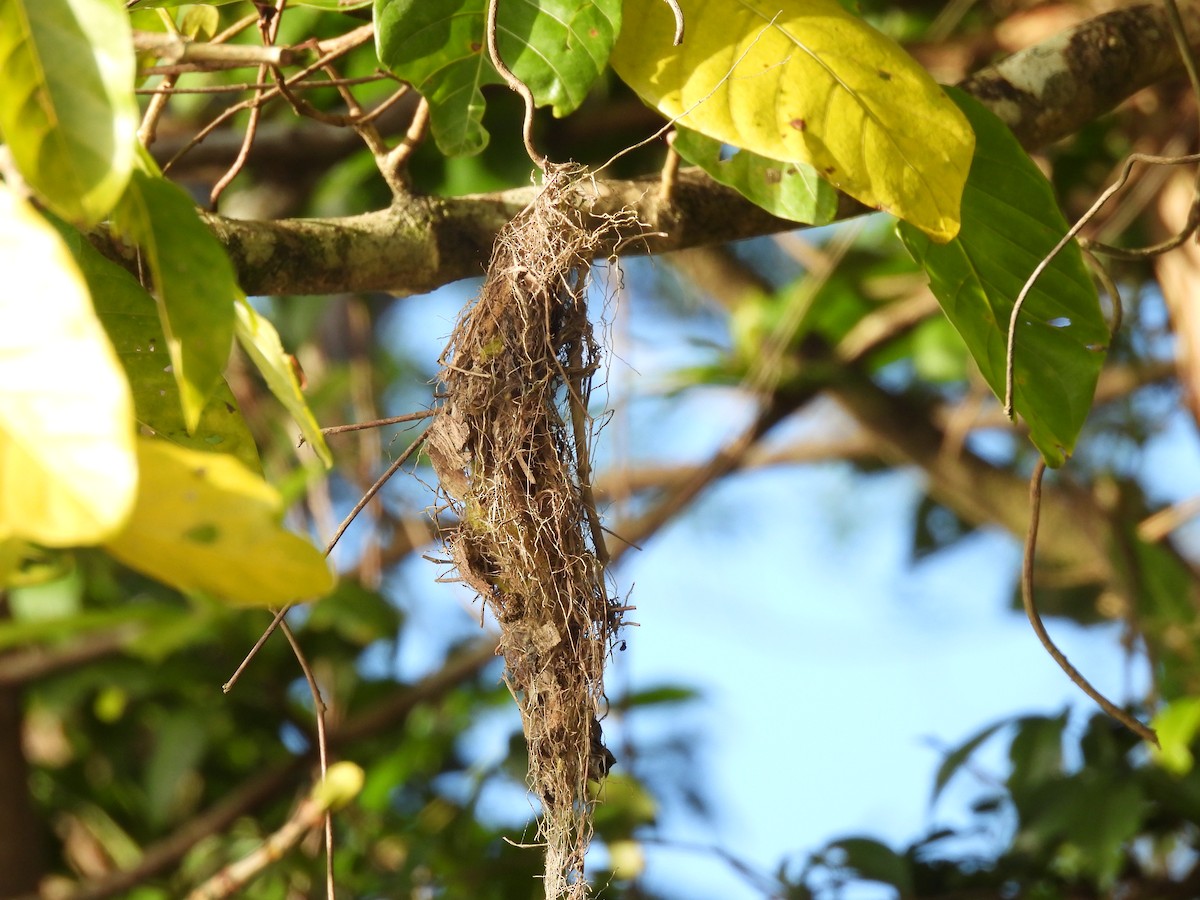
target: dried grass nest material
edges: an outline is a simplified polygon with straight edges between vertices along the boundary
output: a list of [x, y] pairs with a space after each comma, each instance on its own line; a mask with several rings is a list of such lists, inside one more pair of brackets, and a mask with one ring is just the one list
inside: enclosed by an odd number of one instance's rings
[[591, 262], [620, 231], [638, 225], [632, 212], [600, 218], [589, 213], [587, 172], [580, 167], [553, 167], [539, 196], [500, 232], [479, 298], [458, 321], [442, 359], [443, 404], [426, 437], [426, 450], [458, 520], [444, 536], [459, 577], [479, 593], [499, 621], [506, 682], [518, 704], [529, 749], [529, 784], [543, 805], [539, 836], [546, 846], [546, 897], [585, 897], [584, 856], [591, 836], [589, 778], [602, 777], [613, 757], [602, 746], [597, 716], [603, 693], [604, 666], [620, 623], [621, 608], [608, 597], [604, 568], [607, 556], [590, 488], [588, 401], [600, 354], [587, 313], [587, 285]]

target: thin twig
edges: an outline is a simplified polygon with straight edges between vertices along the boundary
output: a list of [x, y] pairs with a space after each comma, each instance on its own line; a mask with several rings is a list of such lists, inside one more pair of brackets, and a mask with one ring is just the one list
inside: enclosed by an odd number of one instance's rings
[[[314, 714], [316, 723], [319, 767], [322, 778], [328, 775], [328, 745], [326, 729], [326, 716], [327, 708], [320, 689], [310, 665], [297, 639], [286, 621], [280, 621], [280, 627], [291, 648], [308, 684], [314, 704]], [[326, 859], [326, 900], [335, 900], [336, 895], [333, 872], [333, 860], [334, 852], [332, 822], [332, 813], [328, 809], [324, 813], [324, 832]]]
[[[367, 491], [340, 525], [325, 549], [324, 555], [329, 556], [351, 523], [382, 487], [424, 442], [424, 433], [416, 439]], [[223, 686], [223, 692], [228, 693], [236, 683], [241, 674], [277, 627], [278, 628], [294, 604], [289, 604], [276, 612], [271, 623], [259, 638], [230, 678]]]
[[1018, 317], [1025, 301], [1037, 280], [1058, 254], [1096, 214], [1099, 210], [1127, 181], [1134, 165], [1139, 162], [1154, 165], [1176, 165], [1200, 162], [1200, 154], [1177, 157], [1163, 157], [1139, 153], [1129, 155], [1117, 181], [1104, 190], [1089, 209], [1068, 231], [1049, 253], [1039, 263], [1027, 280], [1014, 303], [1009, 322], [1006, 351], [1004, 412], [1010, 420], [1014, 418], [1014, 368], [1015, 346]]
[[292, 65], [296, 60], [297, 50], [289, 47], [263, 46], [190, 41], [177, 34], [166, 34], [135, 31], [133, 35], [133, 43], [136, 50], [155, 54], [157, 58], [167, 60], [170, 66], [192, 66], [202, 71], [242, 68], [261, 65]]
[[659, 198], [664, 203], [670, 203], [673, 199], [681, 158], [679, 154], [674, 147], [674, 141], [677, 131], [673, 130], [668, 133], [666, 140], [667, 146], [667, 152], [661, 172], [661, 178], [659, 188]]
[[657, 531], [673, 518], [711, 484], [730, 472], [740, 467], [751, 449], [789, 412], [796, 407], [792, 397], [786, 404], [773, 397], [743, 432], [719, 450], [707, 463], [691, 472], [686, 482], [638, 519], [625, 524], [620, 528], [624, 544], [609, 551], [614, 563], [622, 556], [628, 547], [635, 546]]
[[[220, 196], [242, 169], [246, 163], [256, 135], [262, 110], [262, 102], [251, 105], [247, 126], [239, 151], [232, 164], [213, 186], [210, 192], [210, 209], [215, 212]], [[259, 97], [265, 85], [268, 67], [264, 65], [259, 67], [257, 82], [257, 88]]]
[[160, 87], [165, 87], [164, 92], [156, 93], [150, 100], [137, 133], [137, 138], [143, 147], [148, 148], [153, 144], [157, 136], [157, 125], [167, 105], [171, 91], [174, 87], [177, 76], [169, 75], [164, 78]]
[[289, 819], [250, 854], [221, 869], [187, 895], [187, 900], [221, 900], [232, 896], [269, 866], [279, 860], [325, 818], [330, 815], [326, 806], [310, 795], [303, 800]]
[[540, 169], [546, 171], [547, 159], [536, 150], [533, 140], [533, 118], [536, 104], [532, 92], [525, 83], [518, 79], [503, 61], [499, 52], [497, 34], [497, 17], [499, 0], [489, 0], [485, 27], [487, 48], [491, 62], [510, 88], [524, 100], [525, 109], [522, 132], [525, 149], [531, 161]]
[[1109, 326], [1110, 336], [1115, 336], [1121, 329], [1123, 322], [1123, 303], [1116, 282], [1106, 268], [1087, 247], [1081, 247], [1083, 255], [1092, 267], [1093, 273], [1102, 284], [1112, 303], [1112, 316]]
[[683, 13], [679, 5], [678, 0], [664, 0], [671, 9], [675, 19], [675, 30], [673, 40], [673, 45], [678, 46], [682, 44], [684, 37], [685, 24]]
[[1067, 659], [1050, 637], [1035, 606], [1033, 590], [1034, 564], [1039, 526], [1042, 482], [1046, 466], [1044, 460], [1039, 458], [1030, 480], [1030, 521], [1025, 543], [1021, 577], [1021, 589], [1023, 605], [1028, 619], [1041, 644], [1068, 677], [1109, 715], [1146, 741], [1159, 746], [1158, 738], [1155, 732], [1117, 706], [1090, 684]]
[[1155, 543], [1164, 539], [1172, 532], [1200, 514], [1200, 496], [1195, 496], [1157, 511], [1141, 521], [1136, 528], [1138, 539], [1148, 543]]
[[[286, 81], [289, 87], [306, 79], [329, 63], [343, 56], [362, 44], [372, 39], [374, 32], [373, 25], [367, 24], [338, 37], [317, 43], [317, 49], [322, 55], [317, 61], [301, 70]], [[281, 92], [277, 86], [265, 91], [261, 95], [228, 107], [211, 122], [203, 128], [163, 166], [164, 172], [168, 170], [201, 141], [236, 114], [257, 104], [263, 104], [279, 96]]]
[[361, 511], [386, 483], [419, 448], [425, 440], [425, 433], [418, 436], [374, 483], [366, 492], [339, 526], [326, 549], [326, 556], [331, 552], [350, 525]]
[[258, 639], [231, 676], [222, 686], [223, 693], [229, 693], [235, 685], [243, 672], [267, 640], [283, 620], [288, 611], [292, 608], [293, 604], [288, 604], [278, 611], [272, 610], [274, 617], [271, 623]]
[[334, 426], [320, 429], [325, 436], [389, 426], [390, 425], [422, 420], [439, 414], [435, 408], [392, 417], [388, 417], [365, 422]]
[[[256, 88], [259, 84], [247, 82], [226, 84], [185, 87], [166, 86], [165, 82], [155, 87], [135, 89], [135, 94], [152, 96], [159, 95], [177, 95], [242, 93]], [[349, 78], [340, 78], [323, 81], [307, 81], [289, 84], [292, 91], [321, 89], [340, 86], [357, 86], [385, 80], [395, 80], [395, 76], [381, 71], [372, 75]]]
[[227, 28], [213, 37], [209, 43], [216, 44], [225, 43], [259, 21], [259, 14], [255, 12], [247, 15], [233, 23]]
[[396, 180], [400, 179], [400, 171], [406, 164], [418, 145], [423, 141], [430, 121], [430, 108], [427, 100], [423, 96], [418, 103], [405, 135], [401, 142], [386, 155], [383, 164]]

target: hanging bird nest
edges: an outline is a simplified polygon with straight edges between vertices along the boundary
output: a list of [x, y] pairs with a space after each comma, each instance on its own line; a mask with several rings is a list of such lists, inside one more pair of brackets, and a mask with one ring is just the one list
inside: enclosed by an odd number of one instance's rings
[[457, 520], [444, 536], [459, 577], [480, 594], [499, 623], [506, 682], [520, 709], [529, 752], [529, 784], [543, 806], [539, 834], [546, 847], [546, 897], [585, 897], [584, 857], [591, 835], [589, 782], [603, 776], [613, 758], [602, 745], [597, 715], [603, 696], [603, 672], [623, 610], [609, 597], [605, 576], [606, 550], [590, 487], [589, 444], [593, 429], [587, 406], [600, 355], [586, 307], [591, 262], [621, 229], [637, 225], [633, 213], [602, 217], [591, 215], [584, 188], [590, 182], [582, 166], [551, 166], [539, 196], [499, 234], [480, 296], [458, 321], [441, 361], [443, 404], [426, 437], [426, 450]]

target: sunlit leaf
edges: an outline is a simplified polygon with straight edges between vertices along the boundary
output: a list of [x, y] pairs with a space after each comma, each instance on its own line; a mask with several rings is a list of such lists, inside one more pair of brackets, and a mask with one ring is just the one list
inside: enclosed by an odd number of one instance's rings
[[316, 785], [311, 793], [311, 799], [323, 809], [337, 810], [345, 806], [361, 792], [365, 779], [364, 769], [354, 763], [343, 761], [330, 766], [324, 778]]
[[332, 11], [347, 11], [370, 6], [373, 0], [292, 0], [293, 5], [305, 6]]
[[194, 432], [207, 401], [220, 384], [232, 345], [235, 299], [239, 294], [232, 266], [220, 243], [202, 223], [190, 198], [181, 188], [161, 178], [137, 170], [118, 209], [115, 223], [119, 231], [137, 244], [153, 280], [161, 324], [173, 374], [178, 387], [186, 430]]
[[[380, 60], [396, 75], [412, 84], [430, 103], [431, 129], [440, 150], [449, 156], [479, 153], [489, 139], [481, 124], [485, 103], [481, 87], [503, 82], [488, 58], [484, 35], [487, 0], [375, 0], [376, 42]], [[539, 106], [550, 105], [558, 117], [577, 109], [605, 67], [621, 22], [621, 0], [544, 0], [538, 3], [503, 3], [499, 4], [497, 41], [501, 59], [531, 90]]]
[[[953, 92], [977, 132], [976, 154], [964, 194], [962, 228], [957, 238], [944, 245], [935, 244], [909, 224], [901, 223], [898, 231], [908, 250], [930, 276], [930, 286], [997, 397], [1004, 397], [1007, 334], [1013, 304], [1028, 276], [1068, 230], [1048, 182], [1002, 122], [963, 92]], [[1015, 409], [1028, 423], [1031, 439], [1050, 466], [1059, 466], [1070, 455], [1088, 412], [1109, 342], [1109, 329], [1103, 318], [1096, 290], [1074, 242], [1057, 255], [1024, 302], [1016, 334], [1014, 382]]]
[[5, 274], [5, 289], [0, 292], [0, 542], [27, 540], [54, 547], [98, 543], [120, 528], [132, 508], [137, 479], [133, 442], [133, 407], [128, 384], [103, 329], [94, 314], [85, 281], [57, 233], [33, 209], [0, 184], [0, 268]]
[[1200, 697], [1185, 697], [1172, 701], [1155, 715], [1152, 725], [1159, 739], [1160, 747], [1151, 749], [1152, 756], [1157, 764], [1178, 776], [1186, 775], [1195, 765], [1191, 746], [1200, 730]]
[[[194, 0], [136, 0], [136, 9], [173, 8], [192, 5]], [[244, 2], [244, 0], [207, 0], [206, 5], [216, 6], [231, 5], [235, 3]]]
[[814, 225], [829, 223], [834, 218], [838, 207], [837, 191], [810, 166], [800, 162], [782, 162], [764, 157], [747, 150], [740, 150], [723, 159], [721, 143], [689, 129], [678, 128], [672, 146], [683, 158], [707, 171], [715, 180], [732, 188], [759, 206], [776, 216]]
[[133, 394], [136, 418], [139, 426], [176, 444], [193, 449], [231, 453], [255, 471], [262, 471], [257, 447], [229, 386], [223, 378], [205, 406], [195, 429], [189, 434], [184, 421], [178, 387], [165, 351], [166, 345], [155, 301], [127, 271], [104, 257], [78, 232], [68, 226], [61, 226], [60, 232], [85, 278], [93, 296], [97, 315], [104, 326], [128, 377]]
[[296, 422], [304, 439], [313, 449], [326, 467], [332, 467], [332, 457], [322, 432], [305, 398], [288, 355], [283, 348], [277, 332], [268, 320], [257, 314], [243, 298], [236, 304], [236, 335], [241, 346], [264, 378], [273, 395], [281, 402]]
[[135, 61], [128, 18], [119, 0], [0, 0], [0, 134], [22, 176], [53, 211], [86, 227], [106, 217], [123, 192], [134, 164], [138, 114], [134, 93]]
[[141, 438], [137, 444], [141, 478], [136, 505], [125, 528], [105, 544], [110, 553], [125, 564], [185, 592], [199, 592], [238, 604], [277, 605], [320, 597], [333, 588], [334, 579], [322, 553], [307, 540], [281, 526], [282, 502], [277, 491], [231, 456], [183, 449], [157, 439]]
[[647, 102], [677, 122], [714, 139], [776, 160], [809, 163], [834, 185], [869, 206], [885, 210], [916, 225], [936, 240], [945, 241], [957, 233], [961, 192], [971, 160], [972, 134], [966, 120], [929, 75], [898, 45], [846, 11], [836, 0], [679, 0], [688, 27], [682, 46], [673, 47], [674, 18], [667, 4], [658, 1], [627, 4], [625, 19], [611, 62], [618, 74]]
[[220, 25], [220, 13], [214, 4], [195, 4], [187, 7], [180, 18], [178, 28], [181, 35], [194, 40], [207, 40], [215, 35]]

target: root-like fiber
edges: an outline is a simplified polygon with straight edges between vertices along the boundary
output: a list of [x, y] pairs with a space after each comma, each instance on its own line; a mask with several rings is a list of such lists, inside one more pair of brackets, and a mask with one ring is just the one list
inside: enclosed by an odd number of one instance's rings
[[542, 805], [540, 836], [546, 846], [546, 897], [585, 897], [584, 857], [591, 834], [588, 779], [603, 775], [611, 758], [600, 743], [596, 712], [603, 695], [603, 670], [620, 614], [606, 592], [602, 538], [588, 483], [588, 399], [599, 356], [586, 308], [589, 265], [613, 230], [632, 221], [590, 216], [581, 186], [586, 173], [576, 167], [552, 167], [539, 197], [500, 233], [479, 299], [459, 320], [442, 361], [443, 406], [427, 435], [427, 451], [458, 519], [446, 540], [459, 576], [480, 594], [499, 622], [507, 683], [520, 709], [529, 751], [529, 783]]

